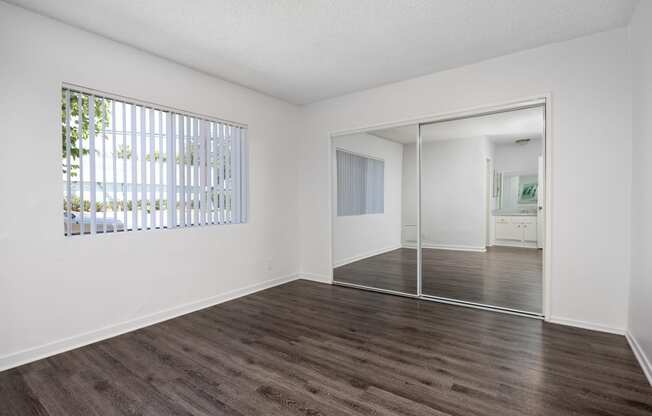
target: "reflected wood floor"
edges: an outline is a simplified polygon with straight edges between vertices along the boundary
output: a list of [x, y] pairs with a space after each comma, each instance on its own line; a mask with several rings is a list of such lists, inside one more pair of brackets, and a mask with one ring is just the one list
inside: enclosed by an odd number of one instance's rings
[[436, 415], [440, 416], [609, 415], [652, 415], [652, 392], [624, 337], [550, 324], [532, 319], [316, 283], [300, 280], [0, 373], [0, 415], [266, 415]]
[[[489, 247], [486, 253], [448, 250], [423, 249], [423, 293], [429, 295], [508, 308], [537, 313], [542, 313], [542, 250], [526, 248], [497, 247]], [[401, 248], [339, 267], [334, 270], [334, 279], [339, 282], [350, 283], [412, 294], [416, 294], [416, 250]]]
[[411, 294], [417, 294], [417, 250], [401, 248], [370, 257], [338, 267], [333, 270], [333, 279], [338, 282], [349, 283], [376, 288]]

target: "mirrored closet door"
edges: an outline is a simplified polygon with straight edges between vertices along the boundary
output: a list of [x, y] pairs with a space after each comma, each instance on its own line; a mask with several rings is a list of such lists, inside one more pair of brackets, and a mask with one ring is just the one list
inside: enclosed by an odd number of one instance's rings
[[337, 284], [434, 300], [485, 307], [536, 316], [543, 315], [543, 280], [545, 153], [545, 102], [512, 109], [457, 118], [332, 137], [332, 232], [333, 280]]
[[422, 294], [429, 297], [534, 314], [542, 314], [543, 251], [543, 226], [542, 203], [544, 140], [544, 106], [522, 109], [421, 125], [421, 244]]
[[417, 184], [418, 176], [417, 150], [418, 126], [414, 125], [395, 130], [391, 129], [334, 137], [332, 141], [332, 193], [333, 279], [338, 284], [399, 294], [417, 296]]

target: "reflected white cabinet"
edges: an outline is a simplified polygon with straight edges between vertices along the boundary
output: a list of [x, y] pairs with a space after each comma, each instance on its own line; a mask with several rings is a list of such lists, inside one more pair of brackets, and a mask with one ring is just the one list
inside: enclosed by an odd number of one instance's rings
[[511, 217], [496, 217], [495, 236], [497, 240], [508, 240], [521, 241], [523, 238], [523, 233], [519, 225], [512, 223]]
[[523, 235], [523, 241], [526, 242], [537, 243], [537, 224], [536, 217], [526, 217], [530, 220], [522, 223]]
[[537, 237], [537, 220], [536, 216], [495, 216], [495, 245], [504, 245], [530, 247], [536, 247]]

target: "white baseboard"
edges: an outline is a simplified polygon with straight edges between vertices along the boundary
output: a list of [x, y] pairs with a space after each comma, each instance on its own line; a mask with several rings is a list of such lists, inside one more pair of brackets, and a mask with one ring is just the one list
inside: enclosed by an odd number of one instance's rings
[[[482, 246], [453, 245], [442, 245], [438, 244], [422, 243], [422, 248], [430, 249], [445, 250], [461, 251], [480, 252], [486, 252], [486, 247]], [[402, 248], [416, 249], [417, 245], [412, 243], [404, 243]]]
[[652, 385], [652, 365], [649, 359], [634, 336], [631, 332], [627, 331], [625, 335], [633, 352], [637, 359], [650, 385]]
[[401, 248], [401, 245], [396, 245], [394, 246], [388, 247], [367, 252], [354, 256], [339, 260], [334, 262], [334, 267], [338, 267], [368, 258], [374, 256], [382, 254], [391, 251], [396, 250]]
[[298, 279], [299, 275], [295, 273], [290, 275], [272, 279], [259, 283], [232, 290], [197, 301], [177, 306], [121, 323], [90, 331], [52, 342], [6, 355], [0, 357], [0, 371], [2, 371], [93, 343], [129, 332], [218, 304]]
[[514, 242], [497, 240], [493, 242], [492, 246], [514, 247], [523, 248], [538, 248], [537, 243], [535, 242], [531, 243], [525, 242]]
[[315, 273], [301, 272], [298, 276], [299, 279], [303, 279], [312, 281], [320, 283], [323, 283], [332, 284], [332, 278], [331, 276], [319, 274]]
[[546, 320], [546, 322], [563, 325], [575, 327], [602, 332], [620, 335], [625, 335], [626, 331], [623, 329], [610, 327], [603, 325], [584, 321], [576, 320], [560, 317], [555, 317], [553, 316]]

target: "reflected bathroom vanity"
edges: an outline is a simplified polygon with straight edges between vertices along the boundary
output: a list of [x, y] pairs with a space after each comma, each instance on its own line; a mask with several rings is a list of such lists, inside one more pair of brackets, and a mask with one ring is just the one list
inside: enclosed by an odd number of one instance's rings
[[537, 218], [538, 210], [538, 173], [522, 172], [505, 172], [500, 174], [501, 182], [499, 199], [500, 203], [500, 208], [493, 210], [492, 214], [495, 225], [494, 245], [501, 246], [510, 246], [534, 248], [538, 247], [538, 222]]

